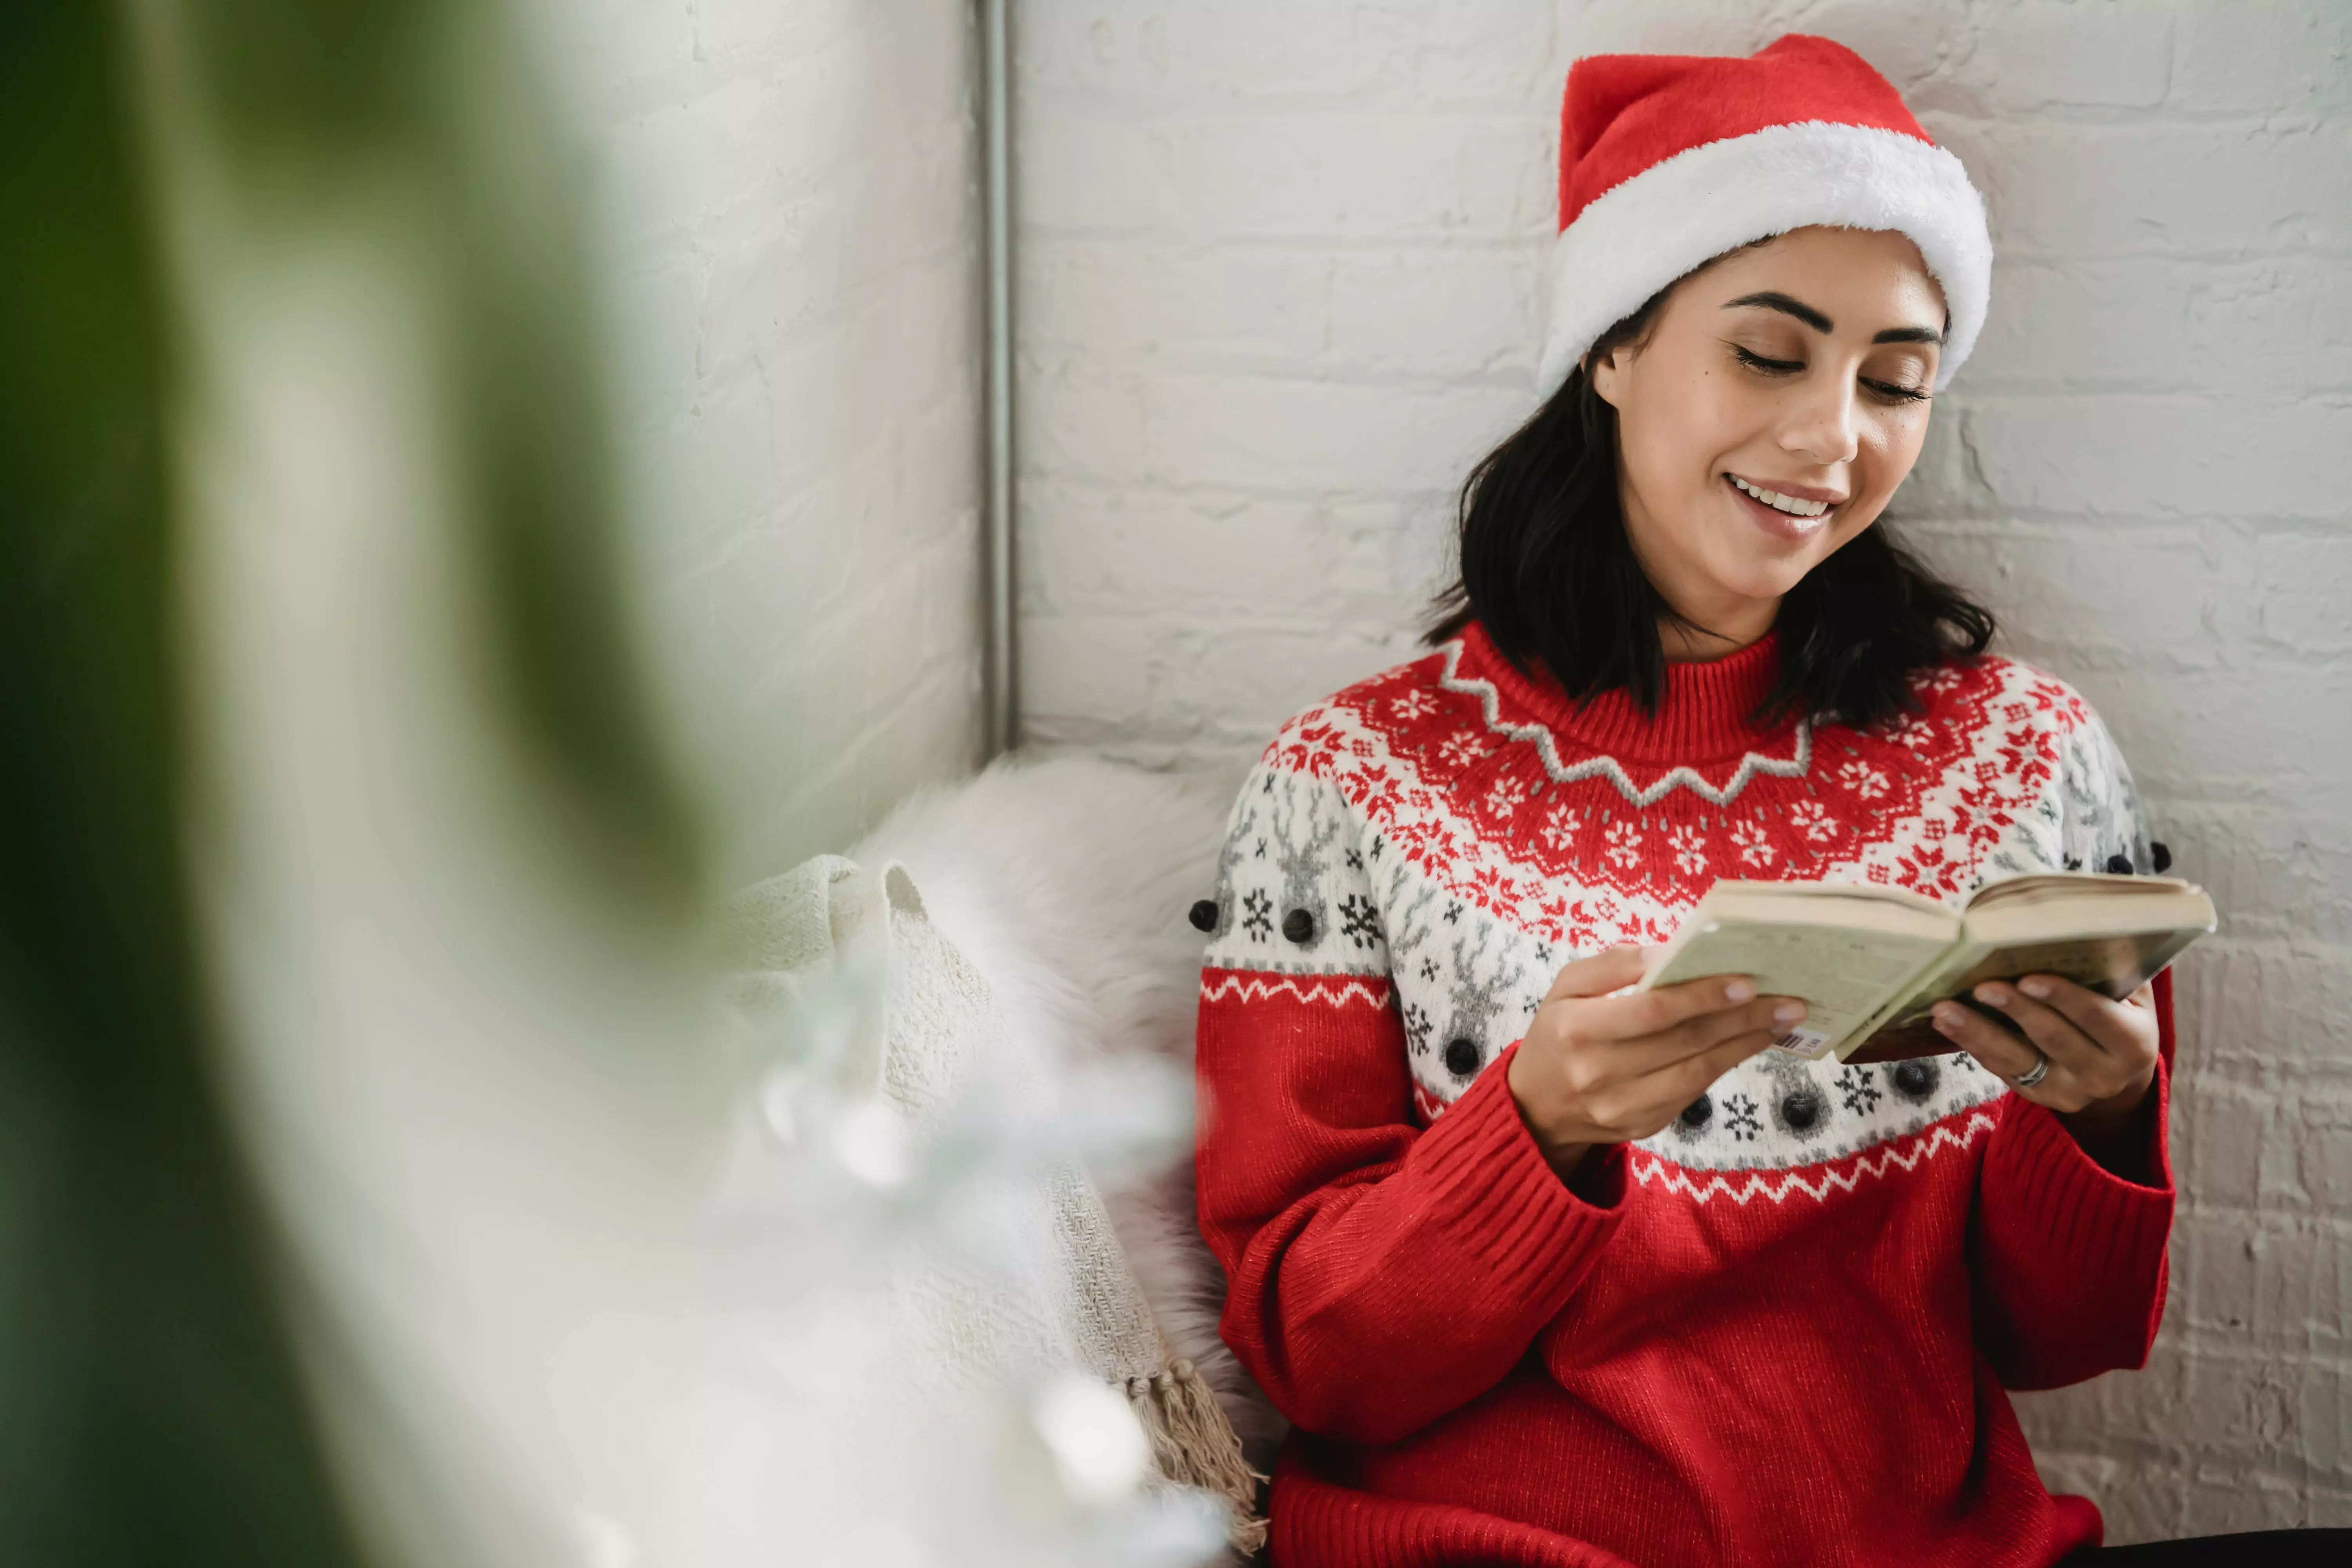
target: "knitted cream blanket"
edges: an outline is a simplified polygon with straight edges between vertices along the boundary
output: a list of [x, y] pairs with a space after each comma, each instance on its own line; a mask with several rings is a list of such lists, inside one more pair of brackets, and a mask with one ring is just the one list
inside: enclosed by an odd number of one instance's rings
[[[1022, 1258], [986, 1291], [962, 1281], [914, 1290], [915, 1339], [939, 1377], [974, 1384], [1028, 1370], [1076, 1367], [1124, 1391], [1149, 1439], [1158, 1474], [1171, 1483], [1203, 1489], [1223, 1498], [1233, 1513], [1235, 1544], [1246, 1552], [1262, 1542], [1265, 1524], [1253, 1519], [1255, 1479], [1229, 1420], [1191, 1362], [1171, 1357], [1093, 1179], [1080, 1164], [1065, 1159], [1045, 1168], [1028, 1197], [1045, 1211], [1046, 1256]], [[1050, 1071], [1034, 1054], [1009, 1049], [1008, 1018], [981, 971], [934, 926], [907, 869], [894, 862], [872, 871], [841, 857], [816, 858], [739, 896], [731, 907], [732, 1005], [753, 1017], [784, 1006], [854, 950], [877, 951], [887, 961], [887, 992], [878, 1031], [858, 1046], [851, 1070], [898, 1113], [919, 1144], [936, 1133], [959, 1089], [984, 1059], [992, 1070]]]

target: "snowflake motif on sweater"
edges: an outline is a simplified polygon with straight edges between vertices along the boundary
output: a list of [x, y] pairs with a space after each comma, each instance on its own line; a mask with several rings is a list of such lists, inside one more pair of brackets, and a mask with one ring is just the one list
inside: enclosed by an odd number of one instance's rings
[[[1344, 690], [1289, 721], [1264, 753], [1234, 811], [1226, 864], [1217, 904], [1243, 910], [1241, 929], [1210, 943], [1206, 984], [1247, 972], [1387, 982], [1404, 1021], [1420, 1114], [1433, 1120], [1517, 1037], [1562, 963], [1621, 942], [1668, 941], [1683, 915], [1717, 879], [1876, 881], [1954, 901], [1984, 881], [2035, 870], [2149, 861], [2130, 773], [2092, 710], [2063, 681], [2002, 658], [1931, 670], [1916, 682], [1923, 709], [1870, 732], [1802, 721], [1756, 727], [1748, 716], [1773, 667], [1755, 650], [1723, 671], [1698, 748], [1723, 753], [1699, 761], [1613, 754], [1594, 743], [1649, 734], [1619, 693], [1571, 713], [1499, 658], [1475, 626], [1465, 637]], [[1800, 1118], [1692, 1114], [1636, 1147], [1687, 1171], [1782, 1171], [1846, 1159], [1937, 1125], [1963, 1144], [1979, 1131], [1962, 1114], [2006, 1089], [1958, 1053], [1923, 1068], [1874, 1067], [1878, 1092], [1865, 1099], [1835, 1085], [1840, 1065], [1759, 1058], [1732, 1070], [1717, 1091], [1774, 1109], [1796, 1095]], [[1699, 1200], [1759, 1189], [1713, 1183], [1691, 1190]]]
[[[1299, 1431], [1276, 1470], [1272, 1521], [1277, 1559], [1373, 1565], [1478, 1561], [1550, 1568], [1591, 1561], [2047, 1566], [2098, 1535], [2095, 1508], [2044, 1490], [2003, 1389], [2054, 1386], [2144, 1361], [2162, 1310], [2172, 1196], [2165, 1134], [2166, 1065], [2131, 1177], [2098, 1166], [2060, 1123], [1960, 1055], [1864, 1067], [1763, 1054], [1723, 1074], [1656, 1135], [1590, 1159], [1572, 1188], [1546, 1163], [1516, 1110], [1502, 1067], [1562, 963], [1622, 942], [1663, 942], [1717, 878], [1874, 880], [1954, 900], [1987, 879], [2048, 868], [2148, 864], [2130, 776], [2095, 714], [2063, 681], [1991, 658], [1924, 673], [1916, 710], [1868, 732], [1827, 722], [1753, 721], [1776, 671], [1771, 639], [1709, 666], [1675, 665], [1654, 717], [1612, 693], [1579, 707], [1510, 667], [1473, 625], [1461, 639], [1348, 689], [1284, 725], [1236, 801], [1220, 865], [1199, 1007], [1201, 1230], [1229, 1276], [1223, 1336]], [[2156, 1008], [2169, 1064], [2169, 983], [2159, 978]]]

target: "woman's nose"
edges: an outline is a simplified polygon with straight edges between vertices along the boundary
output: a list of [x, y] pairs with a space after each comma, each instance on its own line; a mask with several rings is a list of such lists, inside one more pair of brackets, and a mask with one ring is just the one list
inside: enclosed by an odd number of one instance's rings
[[1808, 461], [1827, 465], [1852, 461], [1858, 452], [1859, 441], [1855, 392], [1851, 377], [1807, 377], [1805, 384], [1795, 390], [1798, 401], [1779, 437], [1783, 449]]

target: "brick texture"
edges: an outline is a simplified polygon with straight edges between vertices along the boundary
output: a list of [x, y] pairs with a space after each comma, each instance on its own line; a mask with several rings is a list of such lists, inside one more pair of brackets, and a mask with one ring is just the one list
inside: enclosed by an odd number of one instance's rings
[[1025, 0], [1018, 6], [1024, 696], [1028, 740], [1178, 766], [1232, 766], [1299, 704], [1409, 652], [1464, 471], [1530, 406], [1548, 240], [1557, 91], [1569, 59], [1600, 50], [1746, 51], [1794, 26], [1841, 37], [1888, 72], [1990, 194], [2000, 260], [1989, 336], [1938, 410], [1932, 446], [1897, 504], [1903, 528], [2005, 616], [2007, 649], [2075, 680], [2117, 731], [2180, 869], [2216, 892], [2226, 932], [2184, 964], [2178, 1147], [2184, 1188], [2166, 1331], [2148, 1370], [2021, 1401], [2051, 1482], [2095, 1495], [2117, 1540], [2352, 1519], [2352, 1397], [2345, 1326], [2352, 1262], [2352, 6], [2286, 0]]
[[642, 565], [685, 741], [716, 789], [726, 874], [740, 883], [846, 843], [912, 787], [968, 773], [980, 753], [981, 319], [975, 20], [959, 0], [877, 5], [862, 0], [544, 0], [537, 7], [588, 139], [584, 153], [610, 254], [614, 314], [628, 351], [620, 381]]

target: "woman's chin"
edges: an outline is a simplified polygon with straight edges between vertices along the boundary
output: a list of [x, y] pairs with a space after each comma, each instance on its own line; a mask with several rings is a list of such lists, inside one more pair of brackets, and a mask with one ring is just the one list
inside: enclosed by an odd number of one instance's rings
[[1766, 531], [1742, 518], [1717, 531], [1713, 563], [1719, 585], [1746, 598], [1777, 598], [1785, 595], [1835, 548], [1835, 531], [1824, 525], [1780, 536]]
[[1820, 546], [1826, 542], [1816, 540], [1799, 546], [1793, 544], [1783, 549], [1758, 549], [1751, 543], [1745, 548], [1723, 552], [1714, 563], [1716, 584], [1727, 596], [1747, 601], [1776, 601], [1790, 593], [1827, 552]]

